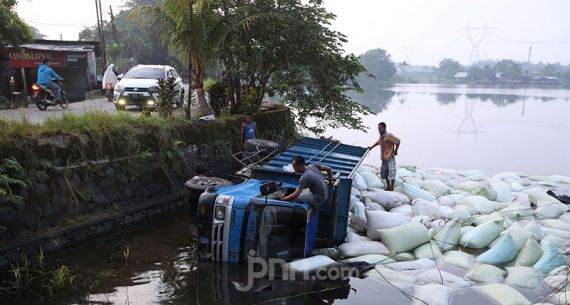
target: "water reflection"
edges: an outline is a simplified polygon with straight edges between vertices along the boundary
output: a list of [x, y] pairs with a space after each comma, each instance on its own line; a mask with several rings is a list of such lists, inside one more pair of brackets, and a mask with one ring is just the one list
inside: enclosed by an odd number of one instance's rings
[[457, 139], [459, 139], [461, 134], [473, 134], [475, 140], [477, 139], [478, 131], [477, 125], [474, 118], [473, 114], [476, 102], [476, 100], [472, 99], [465, 99], [465, 115], [463, 119], [457, 129]]
[[[436, 85], [437, 89], [443, 91], [447, 90], [451, 92], [407, 92], [402, 90], [402, 88], [407, 89], [407, 86], [400, 87], [399, 85], [390, 87], [381, 83], [363, 85], [364, 93], [352, 93], [349, 95], [359, 103], [368, 107], [375, 113], [379, 113], [385, 111], [393, 100], [397, 100], [401, 105], [407, 102], [410, 94], [426, 94], [435, 95], [437, 102], [443, 105], [454, 104], [463, 97], [474, 100], [485, 102], [489, 101], [498, 106], [502, 107], [520, 102], [524, 103], [530, 99], [545, 102], [559, 100], [570, 101], [569, 97], [537, 96], [531, 96], [527, 95], [527, 89], [520, 90], [516, 92], [521, 94], [498, 93], [497, 89], [489, 90], [494, 93], [476, 93], [481, 91], [485, 91], [489, 88], [463, 88], [465, 93], [457, 92], [458, 86], [448, 85]], [[524, 115], [524, 110], [520, 112]]]
[[446, 93], [437, 93], [436, 95], [436, 99], [439, 103], [443, 105], [455, 103], [457, 100], [461, 95], [460, 94]]
[[[360, 94], [361, 93], [351, 93], [350, 96], [356, 101], [362, 105], [367, 106], [371, 111], [375, 113], [379, 113], [387, 109], [392, 100], [396, 93], [379, 84], [380, 85], [375, 86], [371, 85], [364, 88], [365, 92]], [[400, 100], [401, 103], [405, 102], [405, 94], [402, 95], [403, 100]]]

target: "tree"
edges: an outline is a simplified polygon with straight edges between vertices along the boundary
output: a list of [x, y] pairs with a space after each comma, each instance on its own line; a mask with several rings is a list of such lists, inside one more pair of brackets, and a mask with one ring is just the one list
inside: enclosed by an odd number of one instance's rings
[[472, 81], [477, 81], [482, 80], [483, 76], [483, 70], [480, 68], [476, 66], [471, 66], [468, 71], [468, 78]]
[[[210, 31], [217, 22], [217, 8], [214, 1], [195, 1], [191, 19], [188, 15], [189, 0], [164, 0], [158, 4], [142, 6], [133, 9], [129, 16], [137, 21], [158, 38], [163, 46], [167, 46], [169, 53], [185, 64], [189, 64], [189, 57], [192, 57], [191, 86], [196, 92], [200, 113], [204, 115], [212, 112], [207, 102], [204, 89], [205, 68], [215, 57], [210, 41], [213, 36]], [[189, 20], [193, 21], [189, 27]], [[192, 56], [187, 56], [190, 51]]]
[[[345, 54], [342, 45], [346, 40], [345, 36], [328, 28], [336, 16], [327, 12], [320, 1], [282, 0], [277, 1], [271, 0], [234, 1], [223, 19], [227, 31], [219, 49], [227, 51], [221, 53], [223, 61], [227, 63], [232, 74], [243, 83], [244, 104], [254, 109], [259, 107], [266, 93], [277, 93], [282, 97], [285, 103], [294, 109], [300, 126], [309, 128], [316, 132], [322, 132], [325, 127], [338, 127], [363, 128], [361, 116], [370, 112], [367, 108], [357, 103], [346, 93], [350, 91], [362, 91], [357, 81], [357, 76], [365, 70], [353, 54]], [[309, 119], [315, 123], [309, 124]], [[232, 56], [232, 62], [228, 56]]]
[[[167, 48], [163, 46], [153, 37], [149, 35], [147, 30], [128, 18], [130, 10], [120, 12], [115, 18], [119, 44], [110, 40], [107, 44], [107, 55], [109, 63], [114, 63], [116, 67], [124, 73], [129, 68], [136, 64], [168, 64], [175, 67], [179, 72], [183, 68], [182, 63], [173, 57], [168, 55]], [[99, 40], [96, 25], [83, 29], [79, 34], [79, 40]], [[112, 24], [105, 22], [102, 29], [105, 37], [112, 37]]]
[[31, 28], [33, 35], [34, 39], [45, 39], [46, 37], [46, 35], [42, 34], [38, 29], [32, 26], [29, 27]]
[[481, 80], [492, 82], [495, 82], [496, 80], [496, 72], [491, 66], [487, 65], [485, 65], [482, 70], [481, 73]]
[[454, 60], [449, 58], [444, 58], [446, 59], [441, 60], [439, 64], [438, 70], [439, 76], [445, 79], [453, 79], [454, 75], [462, 69], [462, 67], [460, 63]]
[[506, 80], [519, 80], [522, 74], [522, 69], [520, 65], [512, 60], [501, 60], [495, 65], [494, 70], [499, 73], [501, 73], [501, 78], [505, 79]]
[[31, 29], [17, 14], [14, 9], [17, 0], [0, 0], [0, 53], [4, 50], [6, 46], [13, 46], [18, 47], [33, 40], [33, 34]]
[[543, 68], [542, 73], [547, 76], [558, 76], [560, 75], [559, 71], [560, 65], [558, 64], [548, 64]]
[[396, 73], [397, 72], [396, 67], [391, 58], [391, 55], [387, 53], [384, 49], [379, 48], [377, 49], [370, 50], [363, 54], [359, 58], [360, 62], [369, 73], [377, 80], [385, 82], [392, 80]]

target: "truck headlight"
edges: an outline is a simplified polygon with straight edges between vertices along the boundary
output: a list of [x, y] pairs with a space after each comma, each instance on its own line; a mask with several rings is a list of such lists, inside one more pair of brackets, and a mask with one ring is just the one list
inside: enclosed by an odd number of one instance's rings
[[226, 211], [226, 207], [222, 205], [217, 205], [216, 207], [215, 205], [214, 217], [218, 220], [224, 220], [225, 218]]

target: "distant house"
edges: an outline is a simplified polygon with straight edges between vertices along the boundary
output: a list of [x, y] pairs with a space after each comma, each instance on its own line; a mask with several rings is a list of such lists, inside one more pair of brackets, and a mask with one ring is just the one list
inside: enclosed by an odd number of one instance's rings
[[459, 80], [465, 80], [467, 78], [468, 74], [468, 72], [460, 71], [461, 72], [457, 72], [454, 76], [454, 79]]

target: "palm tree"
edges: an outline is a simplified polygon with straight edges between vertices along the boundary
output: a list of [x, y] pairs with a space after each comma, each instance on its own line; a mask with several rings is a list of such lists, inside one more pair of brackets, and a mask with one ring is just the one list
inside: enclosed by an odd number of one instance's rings
[[[216, 8], [210, 0], [194, 0], [192, 18], [188, 14], [189, 0], [165, 0], [159, 4], [142, 6], [133, 9], [129, 16], [156, 36], [167, 47], [170, 54], [188, 65], [190, 56], [192, 60], [191, 86], [196, 92], [200, 114], [205, 115], [211, 113], [211, 109], [207, 102], [203, 85], [205, 68], [216, 60], [212, 32], [219, 20]], [[188, 27], [190, 18], [192, 23]], [[192, 53], [188, 57], [188, 51]]]

